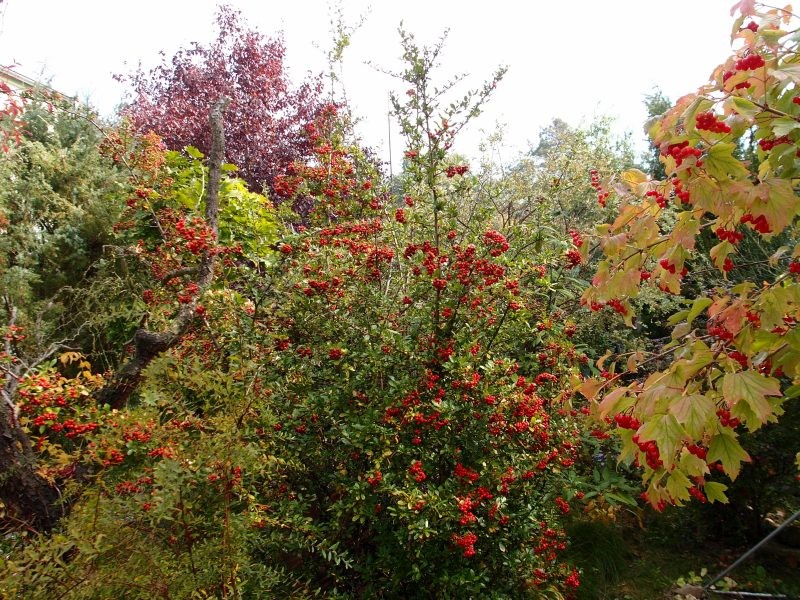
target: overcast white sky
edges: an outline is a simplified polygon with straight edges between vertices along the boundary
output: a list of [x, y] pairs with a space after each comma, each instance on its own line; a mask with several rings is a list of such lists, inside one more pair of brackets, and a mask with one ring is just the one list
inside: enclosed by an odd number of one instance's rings
[[[399, 65], [400, 48], [397, 26], [402, 21], [421, 43], [433, 42], [445, 28], [451, 29], [443, 60], [443, 76], [466, 72], [476, 87], [501, 63], [510, 68], [489, 106], [462, 141], [461, 150], [473, 155], [483, 131], [493, 131], [497, 122], [507, 125], [508, 157], [536, 140], [539, 129], [557, 116], [576, 125], [603, 113], [617, 118], [618, 131], [630, 131], [637, 142], [643, 141], [644, 96], [658, 86], [673, 100], [705, 83], [713, 68], [728, 56], [732, 0], [581, 0], [570, 1], [498, 0], [483, 2], [468, 0], [341, 0], [350, 22], [367, 13], [367, 21], [355, 35], [346, 55], [345, 82], [352, 105], [364, 121], [360, 130], [366, 142], [387, 157], [387, 95], [398, 83], [364, 64], [367, 59], [391, 70]], [[17, 71], [33, 77], [50, 76], [56, 89], [88, 99], [105, 114], [112, 114], [124, 91], [111, 77], [112, 73], [127, 72], [141, 62], [146, 68], [157, 64], [160, 49], [170, 54], [192, 41], [211, 42], [216, 0], [139, 0], [132, 4], [103, 0], [0, 0], [0, 65], [18, 64]], [[283, 31], [291, 75], [299, 80], [307, 71], [318, 72], [325, 67], [324, 52], [330, 41], [327, 0], [232, 0], [251, 26], [268, 35]], [[399, 134], [392, 132], [393, 147], [398, 151]]]

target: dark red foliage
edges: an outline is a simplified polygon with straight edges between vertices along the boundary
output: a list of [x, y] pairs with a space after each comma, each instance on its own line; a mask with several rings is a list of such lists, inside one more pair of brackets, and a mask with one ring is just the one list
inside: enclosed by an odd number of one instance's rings
[[320, 109], [322, 86], [320, 77], [308, 79], [296, 88], [292, 88], [284, 67], [285, 47], [282, 38], [267, 38], [246, 26], [239, 12], [223, 4], [216, 15], [219, 32], [216, 40], [208, 47], [195, 42], [190, 47], [179, 50], [171, 60], [163, 59], [161, 64], [148, 72], [140, 71], [117, 78], [130, 83], [133, 100], [122, 110], [139, 132], [156, 131], [170, 149], [181, 149], [190, 144], [207, 154], [210, 148], [209, 111], [216, 100], [225, 94], [232, 100], [224, 116], [226, 135], [226, 160], [239, 166], [239, 175], [257, 192], [265, 185], [271, 190], [274, 177], [294, 161], [307, 158], [312, 147], [304, 134], [303, 126], [314, 119]]

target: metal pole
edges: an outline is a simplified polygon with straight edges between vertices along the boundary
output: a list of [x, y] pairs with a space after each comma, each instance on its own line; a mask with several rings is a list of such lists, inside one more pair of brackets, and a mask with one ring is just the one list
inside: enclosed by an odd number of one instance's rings
[[732, 564], [709, 582], [703, 586], [705, 590], [709, 590], [715, 583], [723, 578], [753, 554], [761, 547], [800, 517], [800, 509], [777, 528], [765, 537], [757, 544], [741, 556]]

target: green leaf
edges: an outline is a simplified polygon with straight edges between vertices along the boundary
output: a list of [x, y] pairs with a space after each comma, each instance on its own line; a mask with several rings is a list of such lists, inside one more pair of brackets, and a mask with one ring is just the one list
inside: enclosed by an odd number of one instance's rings
[[724, 492], [728, 489], [726, 485], [716, 482], [706, 482], [703, 489], [707, 498], [710, 502], [719, 502], [725, 504], [729, 502], [727, 497]]
[[688, 317], [690, 311], [688, 309], [682, 310], [675, 313], [670, 316], [667, 320], [667, 324], [674, 326], [683, 321]]
[[671, 497], [678, 503], [689, 500], [690, 496], [688, 489], [693, 486], [687, 476], [681, 471], [676, 469], [669, 476], [666, 483], [666, 488]]
[[669, 410], [683, 427], [688, 435], [694, 439], [699, 439], [705, 430], [708, 419], [714, 412], [715, 406], [714, 401], [703, 395], [692, 395], [688, 396], [683, 396], [670, 404]]
[[781, 137], [789, 133], [800, 126], [800, 123], [791, 117], [781, 117], [773, 120], [771, 123], [775, 137]]
[[753, 207], [753, 214], [759, 213], [765, 216], [771, 228], [771, 233], [780, 233], [792, 222], [800, 207], [800, 203], [794, 191], [791, 180], [777, 178], [772, 178], [763, 183], [768, 186], [769, 194], [767, 203], [758, 207]]
[[185, 147], [186, 153], [192, 158], [196, 159], [200, 159], [204, 158], [204, 154], [195, 147], [190, 145]]
[[722, 271], [724, 266], [725, 260], [729, 254], [733, 252], [736, 248], [729, 241], [725, 240], [720, 242], [710, 249], [709, 254], [715, 266]]
[[700, 297], [695, 299], [691, 308], [688, 313], [687, 318], [687, 322], [691, 325], [692, 321], [703, 312], [706, 308], [712, 304], [712, 299], [704, 297]]
[[779, 379], [765, 376], [750, 370], [736, 373], [728, 373], [724, 376], [722, 389], [726, 399], [732, 407], [741, 402], [745, 402], [754, 415], [750, 418], [758, 421], [754, 423], [747, 422], [748, 427], [752, 430], [767, 422], [774, 411], [766, 396], [781, 396]]
[[737, 479], [741, 466], [741, 462], [750, 462], [750, 457], [744, 450], [732, 432], [723, 430], [722, 432], [712, 438], [708, 451], [707, 460], [710, 464], [720, 460], [726, 474], [733, 480]]
[[682, 452], [679, 464], [681, 470], [689, 476], [692, 477], [701, 477], [709, 473], [710, 471], [708, 466], [704, 460], [684, 449]]
[[734, 110], [743, 116], [750, 118], [754, 117], [763, 111], [758, 105], [757, 105], [747, 99], [735, 96], [728, 98], [728, 102]]
[[748, 171], [741, 162], [733, 156], [736, 146], [732, 143], [719, 143], [709, 148], [704, 160], [704, 165], [707, 172], [719, 180], [727, 180], [729, 176], [737, 177], [743, 177], [747, 175]]

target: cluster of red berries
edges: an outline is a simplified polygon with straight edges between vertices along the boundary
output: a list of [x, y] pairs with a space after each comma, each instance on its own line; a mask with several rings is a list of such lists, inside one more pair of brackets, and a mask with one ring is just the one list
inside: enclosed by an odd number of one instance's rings
[[199, 291], [199, 287], [197, 283], [192, 282], [187, 284], [181, 293], [180, 292], [177, 297], [180, 304], [190, 304]]
[[735, 69], [738, 71], [754, 70], [764, 66], [765, 63], [764, 58], [757, 54], [749, 54], [735, 63]]
[[784, 144], [792, 144], [792, 142], [787, 135], [776, 138], [766, 138], [759, 140], [758, 144], [762, 151], [766, 152], [770, 151], [775, 147]]
[[728, 125], [723, 122], [719, 121], [714, 113], [709, 111], [709, 112], [700, 113], [696, 115], [696, 128], [700, 130], [705, 130], [714, 133], [730, 133], [731, 129]]
[[640, 440], [638, 435], [634, 435], [632, 439], [634, 443], [636, 443], [639, 448], [639, 450], [645, 454], [645, 459], [647, 464], [652, 470], [656, 470], [663, 466], [663, 462], [660, 457], [658, 448], [656, 442], [652, 440], [644, 442]]
[[493, 257], [498, 257], [509, 249], [509, 245], [504, 235], [497, 231], [493, 230], [489, 230], [483, 234], [483, 241], [486, 246], [490, 248], [490, 255]]
[[405, 209], [399, 208], [395, 211], [395, 220], [399, 223], [404, 224], [408, 221], [406, 221], [406, 216], [404, 210]]
[[604, 191], [601, 183], [599, 173], [595, 168], [590, 171], [591, 180], [590, 184], [593, 189], [597, 192], [597, 196], [598, 202], [600, 206], [605, 207], [607, 202], [607, 199], [611, 192]]
[[457, 463], [454, 473], [456, 477], [467, 481], [471, 483], [476, 482], [479, 478], [479, 474], [475, 471], [471, 469], [464, 467], [461, 463]]
[[[672, 274], [676, 274], [676, 265], [671, 263], [668, 258], [664, 258], [659, 261], [659, 265], [666, 271]], [[685, 267], [680, 271], [679, 276], [684, 277], [688, 273], [688, 269]]]
[[689, 494], [702, 503], [707, 503], [707, 499], [703, 492], [699, 488], [695, 486], [691, 486], [688, 490]]
[[535, 553], [543, 557], [549, 562], [555, 561], [557, 557], [557, 552], [562, 551], [566, 548], [565, 536], [564, 532], [560, 532], [547, 526], [547, 523], [542, 522], [540, 525], [542, 532], [537, 544], [534, 549]]
[[463, 555], [466, 557], [474, 556], [476, 552], [474, 546], [478, 539], [476, 535], [470, 531], [462, 535], [453, 534], [453, 540], [455, 544], [463, 549]]
[[744, 234], [735, 230], [728, 230], [723, 227], [719, 227], [715, 232], [718, 238], [723, 241], [728, 241], [733, 244], [736, 244], [744, 238]]
[[569, 503], [560, 497], [555, 498], [555, 503], [559, 509], [563, 514], [567, 514], [570, 512], [570, 508]]
[[647, 492], [642, 492], [639, 497], [644, 501], [650, 503], [654, 508], [657, 512], [663, 512], [667, 505], [666, 501], [662, 499], [655, 503], [651, 501]]
[[576, 248], [580, 248], [584, 242], [579, 232], [571, 228], [568, 233], [572, 239], [573, 244]]
[[746, 369], [748, 365], [748, 357], [743, 353], [739, 351], [732, 351], [727, 354], [729, 358], [739, 363], [742, 368]]
[[147, 456], [154, 458], [174, 458], [174, 453], [172, 449], [168, 447], [158, 447], [148, 452]]
[[674, 185], [673, 191], [675, 195], [682, 203], [686, 204], [690, 204], [690, 194], [688, 190], [683, 190], [683, 183], [677, 178], [673, 178], [672, 181], [673, 187]]
[[737, 418], [731, 417], [731, 414], [729, 410], [724, 408], [721, 408], [716, 411], [716, 415], [720, 418], [720, 422], [723, 426], [728, 427], [735, 428], [741, 425], [741, 421]]
[[722, 266], [722, 270], [726, 273], [730, 272], [731, 271], [736, 267], [731, 258], [727, 257], [726, 257], [724, 261]]
[[446, 175], [448, 178], [452, 178], [457, 175], [464, 175], [468, 170], [468, 165], [459, 165], [457, 166], [449, 166], [446, 171]]
[[666, 207], [666, 200], [663, 194], [656, 190], [650, 190], [646, 192], [645, 196], [653, 198], [661, 209]]
[[613, 298], [609, 300], [606, 304], [610, 307], [617, 313], [621, 315], [625, 315], [628, 313], [628, 309], [620, 299]]
[[462, 525], [466, 525], [477, 520], [477, 518], [472, 511], [477, 505], [469, 495], [463, 498], [456, 498], [457, 505], [461, 516], [459, 522]]
[[185, 242], [185, 246], [188, 251], [195, 255], [212, 250], [213, 244], [216, 237], [213, 230], [209, 227], [203, 219], [196, 217], [188, 223], [183, 217], [175, 223], [175, 227], [178, 232]]
[[328, 353], [328, 355], [329, 359], [334, 360], [340, 360], [344, 355], [344, 351], [340, 348], [331, 348]]
[[378, 486], [383, 480], [382, 474], [380, 470], [376, 470], [373, 476], [367, 476], [367, 483], [373, 488]]
[[[760, 315], [754, 311], [748, 310], [745, 314], [746, 318], [749, 323], [755, 327], [760, 327], [761, 323]], [[797, 265], [797, 271], [793, 271], [799, 273], [800, 273], [800, 263], [796, 263]], [[790, 267], [790, 272], [792, 272], [791, 269], [791, 264]]]
[[707, 326], [707, 330], [710, 335], [724, 341], [733, 341], [734, 335], [726, 328], [709, 322]]
[[125, 457], [121, 451], [115, 449], [110, 451], [106, 455], [106, 457], [102, 460], [102, 464], [104, 467], [108, 467], [120, 464], [123, 462]]
[[792, 261], [789, 265], [789, 272], [792, 274], [800, 274], [800, 262], [796, 261]]
[[767, 234], [771, 232], [771, 228], [764, 214], [755, 217], [749, 213], [740, 218], [740, 223], [744, 224], [751, 223], [754, 230], [763, 234]]
[[414, 480], [420, 483], [426, 480], [427, 476], [423, 469], [421, 461], [414, 461], [411, 465], [408, 471], [414, 478]]
[[141, 492], [145, 486], [149, 486], [153, 484], [153, 478], [147, 475], [143, 475], [134, 482], [130, 481], [124, 481], [118, 484], [115, 488], [116, 493], [120, 495], [129, 495]]
[[689, 452], [702, 460], [706, 461], [707, 455], [707, 449], [704, 448], [695, 444], [690, 444], [686, 446], [686, 447]]
[[579, 251], [575, 249], [569, 249], [565, 254], [565, 259], [567, 264], [567, 268], [572, 268], [581, 264], [582, 262], [582, 257]]
[[542, 372], [536, 376], [535, 380], [537, 385], [541, 386], [547, 383], [558, 383], [558, 377], [551, 373], [546, 372]]
[[618, 427], [624, 429], [638, 430], [641, 426], [641, 422], [637, 419], [631, 415], [627, 414], [618, 414], [613, 418]]
[[692, 156], [696, 158], [696, 166], [701, 167], [703, 163], [700, 159], [702, 152], [700, 149], [689, 146], [689, 141], [684, 141], [682, 142], [668, 145], [667, 150], [662, 151], [662, 155], [671, 156], [676, 162], [676, 166], [681, 166], [684, 160]]

